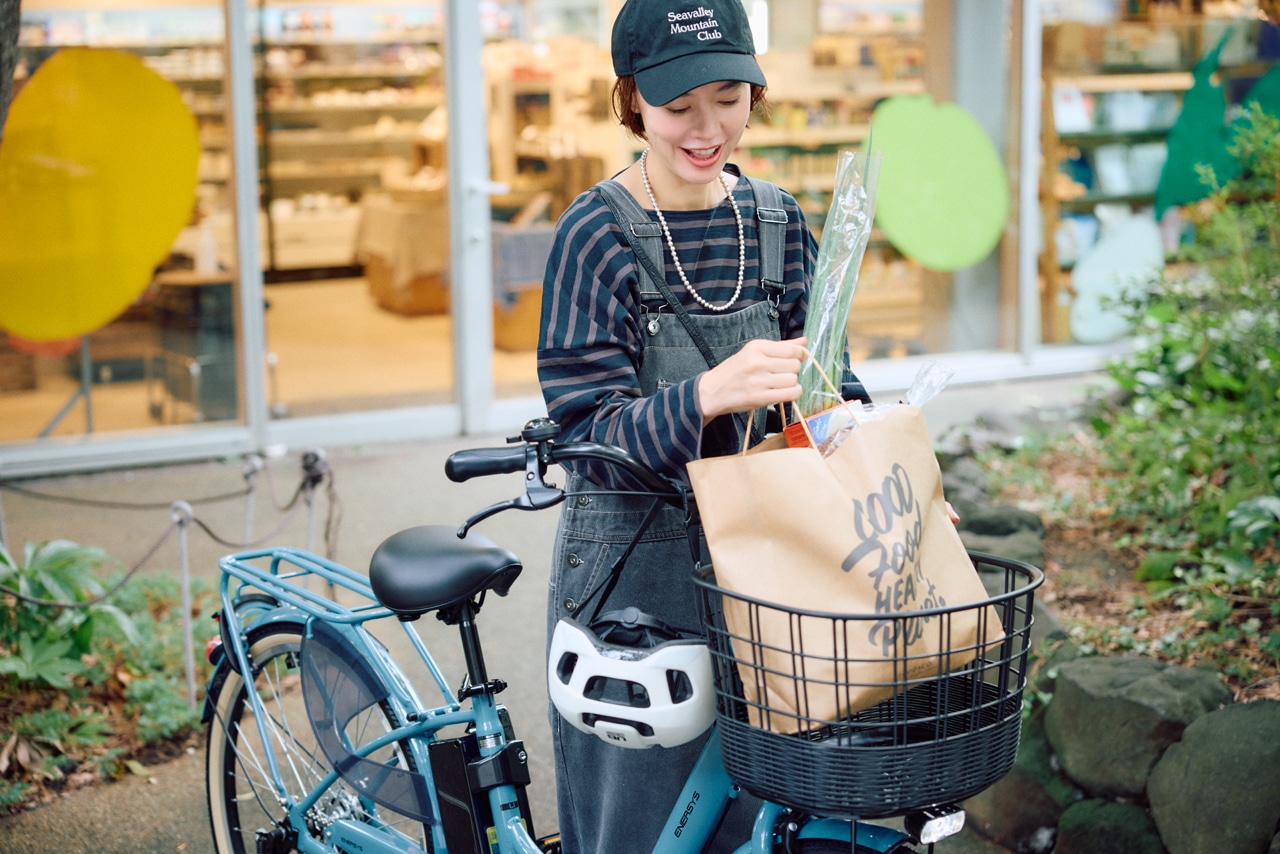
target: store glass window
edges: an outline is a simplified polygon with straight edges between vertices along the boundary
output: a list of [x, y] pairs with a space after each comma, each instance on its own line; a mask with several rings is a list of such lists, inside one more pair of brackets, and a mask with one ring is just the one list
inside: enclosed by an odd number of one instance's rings
[[[961, 93], [926, 86], [931, 58], [945, 84], [951, 82], [953, 24], [969, 6], [921, 0], [744, 0], [755, 32], [759, 61], [769, 81], [770, 113], [754, 116], [734, 160], [747, 174], [776, 182], [797, 197], [815, 234], [820, 237], [831, 204], [840, 152], [863, 150], [868, 146], [872, 113], [889, 98], [933, 95], [946, 102]], [[549, 230], [557, 215], [577, 193], [634, 161], [645, 145], [621, 131], [608, 103], [613, 77], [609, 46], [612, 18], [620, 4], [545, 0], [527, 5], [524, 30], [511, 43], [491, 43], [486, 50], [494, 179], [511, 187], [506, 199], [495, 199], [495, 218], [510, 223], [495, 233], [495, 290], [499, 306], [520, 304], [520, 294], [535, 282], [519, 283], [501, 265], [504, 242], [522, 238], [534, 245], [537, 230]], [[1017, 285], [994, 258], [963, 272], [934, 273], [901, 249], [881, 229], [875, 229], [861, 266], [849, 324], [850, 347], [855, 360], [907, 357], [929, 353], [1009, 348], [1014, 336], [1001, 337], [996, 316], [1013, 314]], [[972, 50], [975, 55], [993, 55], [989, 76], [1004, 82], [1012, 34], [1005, 12], [986, 43]], [[995, 171], [1003, 170], [1003, 112], [985, 129]], [[926, 55], [926, 20], [936, 29], [932, 37], [949, 48], [937, 59]], [[499, 351], [503, 346], [503, 313], [496, 311], [495, 322]], [[526, 326], [529, 346], [536, 340], [536, 330]], [[993, 242], [1005, 226], [1002, 219], [995, 224]]]
[[602, 3], [579, 0], [546, 0], [523, 4], [481, 4], [486, 41], [483, 58], [491, 172], [493, 182], [491, 240], [493, 292], [494, 384], [496, 397], [540, 396], [536, 368], [536, 350], [539, 331], [542, 281], [555, 221], [577, 195], [605, 177], [622, 155], [617, 134], [606, 120], [608, 86], [613, 79], [607, 53], [601, 46]]
[[234, 421], [240, 418], [233, 245], [226, 236], [230, 169], [226, 151], [222, 8], [205, 4], [116, 8], [111, 3], [22, 2], [13, 96], [0, 155], [1, 232], [0, 269], [5, 291], [0, 326], [0, 442], [141, 429], [167, 425]]
[[352, 2], [332, 4], [269, 2], [256, 8], [256, 86], [261, 158], [260, 230], [265, 297], [266, 345], [273, 416], [296, 417], [442, 403], [453, 400], [452, 331], [450, 320], [449, 230], [442, 6], [438, 3], [402, 4]]
[[1193, 204], [1209, 194], [1196, 174], [1197, 163], [1229, 170], [1227, 125], [1237, 116], [1244, 102], [1254, 100], [1273, 115], [1280, 112], [1275, 66], [1280, 59], [1280, 26], [1265, 15], [1265, 3], [1124, 3], [1077, 0], [1043, 0], [1041, 17], [1043, 28], [1043, 86], [1041, 206], [1043, 231], [1040, 271], [1042, 341], [1054, 344], [1102, 344], [1129, 333], [1119, 302], [1130, 282], [1155, 279], [1166, 266], [1173, 277], [1186, 275], [1186, 246], [1195, 236]]
[[[801, 11], [773, 4], [769, 48], [760, 61], [770, 83], [768, 93], [772, 108], [768, 119], [755, 124], [743, 138], [748, 147], [740, 163], [748, 173], [773, 180], [796, 196], [819, 239], [830, 207], [840, 151], [863, 149], [869, 144], [871, 113], [887, 97], [924, 94], [923, 0], [903, 2], [853, 2], [849, 0], [813, 0]], [[878, 228], [872, 233], [858, 276], [848, 329], [851, 357], [856, 361], [926, 352], [925, 279], [920, 266], [897, 250]]]

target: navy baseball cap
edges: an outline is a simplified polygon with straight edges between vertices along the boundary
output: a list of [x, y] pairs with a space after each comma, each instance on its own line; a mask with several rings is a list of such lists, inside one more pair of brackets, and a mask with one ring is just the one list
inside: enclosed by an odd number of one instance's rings
[[719, 81], [739, 81], [765, 86], [767, 81], [754, 57], [755, 49], [747, 15], [739, 0], [706, 0], [691, 2], [684, 0], [626, 0], [614, 23], [612, 34], [612, 56], [615, 74], [619, 76], [633, 76], [642, 98], [652, 106], [662, 106], [696, 87]]

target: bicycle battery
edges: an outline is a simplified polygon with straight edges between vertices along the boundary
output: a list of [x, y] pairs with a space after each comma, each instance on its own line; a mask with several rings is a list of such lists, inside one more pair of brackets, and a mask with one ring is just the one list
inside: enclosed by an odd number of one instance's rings
[[[497, 785], [509, 784], [515, 787], [519, 812], [531, 837], [534, 833], [531, 812], [525, 789], [530, 779], [523, 742], [509, 740], [501, 752], [481, 758], [475, 734], [468, 733], [462, 737], [431, 742], [428, 749], [445, 839], [449, 850], [466, 854], [491, 854], [496, 849], [497, 839], [487, 791]], [[501, 710], [505, 730], [511, 731], [505, 709]]]

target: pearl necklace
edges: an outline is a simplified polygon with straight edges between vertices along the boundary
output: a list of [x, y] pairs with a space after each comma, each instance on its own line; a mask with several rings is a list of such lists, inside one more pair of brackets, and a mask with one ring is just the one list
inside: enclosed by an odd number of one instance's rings
[[662, 211], [658, 205], [649, 181], [646, 164], [648, 148], [639, 157], [640, 173], [643, 184], [658, 218], [678, 274], [685, 288], [695, 301], [708, 310], [718, 312], [727, 310], [737, 301], [742, 291], [745, 267], [745, 247], [743, 223], [740, 210], [722, 171], [718, 177], [732, 207], [737, 226], [738, 244], [738, 270], [736, 287], [732, 297], [722, 305], [714, 305], [698, 294], [689, 281], [679, 259], [672, 236]]

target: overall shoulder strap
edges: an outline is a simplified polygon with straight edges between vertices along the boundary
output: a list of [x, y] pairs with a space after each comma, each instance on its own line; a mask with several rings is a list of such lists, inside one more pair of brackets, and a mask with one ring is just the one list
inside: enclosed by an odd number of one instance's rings
[[783, 269], [784, 265], [787, 217], [783, 204], [780, 188], [772, 182], [746, 177], [755, 197], [762, 284], [770, 294], [779, 293], [784, 289]]
[[661, 226], [652, 221], [627, 190], [617, 182], [610, 179], [598, 183], [596, 187], [609, 208], [628, 242], [639, 258], [646, 259], [649, 263], [642, 261], [638, 266], [640, 291], [642, 295], [662, 296], [661, 286], [652, 276], [653, 268], [661, 269], [664, 263]]
[[[694, 342], [709, 367], [716, 367], [718, 361], [704, 337], [666, 282], [660, 225], [653, 223], [626, 190], [614, 182], [604, 181], [596, 186], [618, 222], [625, 238], [637, 256], [643, 297], [647, 283], [653, 285], [671, 307], [676, 316]], [[633, 219], [634, 212], [639, 212], [645, 221], [640, 222]], [[647, 239], [652, 231], [656, 231], [654, 240]]]

